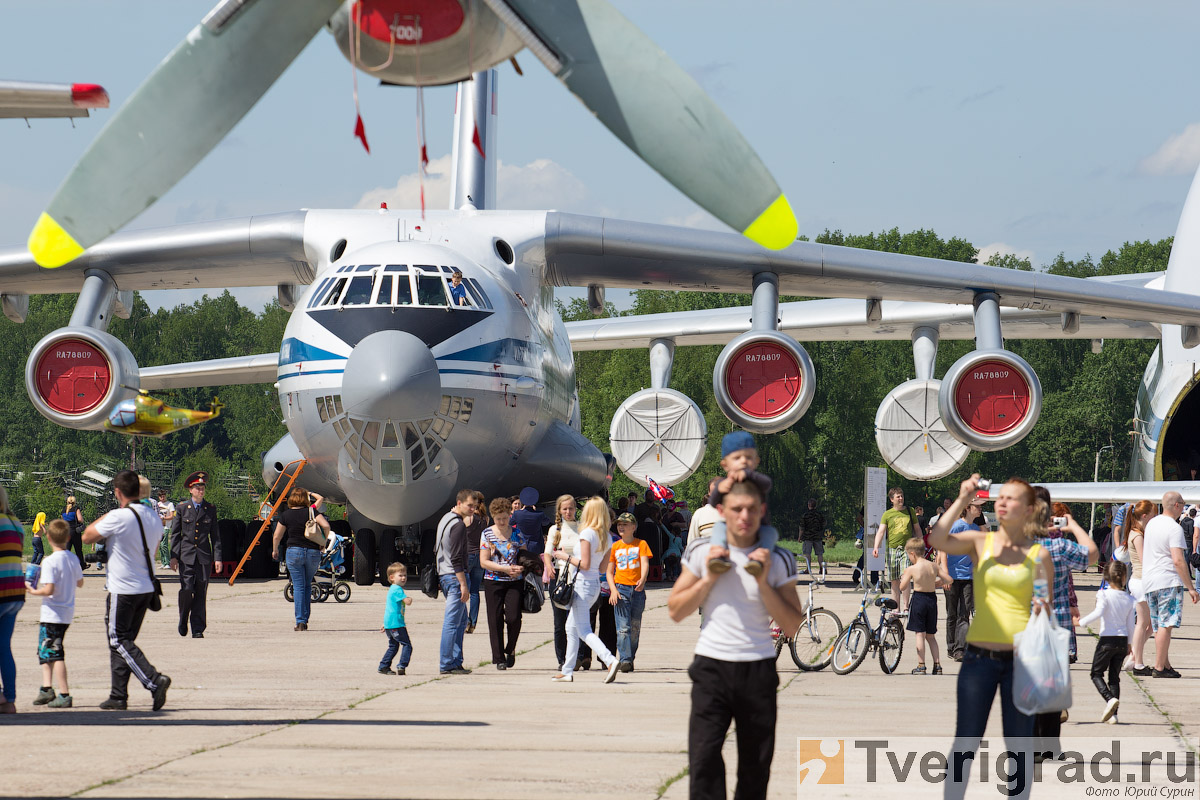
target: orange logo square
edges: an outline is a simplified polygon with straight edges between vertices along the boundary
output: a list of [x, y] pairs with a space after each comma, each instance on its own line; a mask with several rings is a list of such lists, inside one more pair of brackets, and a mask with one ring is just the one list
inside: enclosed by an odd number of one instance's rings
[[845, 754], [844, 739], [798, 739], [797, 744], [797, 759], [798, 781], [799, 785], [830, 784], [845, 784]]

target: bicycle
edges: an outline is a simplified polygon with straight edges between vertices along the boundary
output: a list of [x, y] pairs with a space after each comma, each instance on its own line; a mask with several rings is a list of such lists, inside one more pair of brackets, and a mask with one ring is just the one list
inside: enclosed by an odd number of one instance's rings
[[824, 608], [814, 608], [814, 589], [816, 581], [810, 579], [808, 586], [808, 600], [804, 611], [805, 617], [794, 635], [788, 637], [781, 629], [776, 636], [775, 647], [775, 656], [777, 660], [786, 643], [788, 647], [793, 661], [800, 670], [807, 671], [819, 671], [829, 664], [832, 657], [834, 644], [842, 632], [843, 626], [836, 613]]
[[[881, 670], [886, 674], [893, 674], [900, 662], [904, 641], [904, 629], [899, 620], [889, 616], [888, 612], [897, 609], [898, 603], [890, 597], [881, 597], [873, 587], [868, 587], [865, 592], [856, 617], [839, 636], [832, 649], [831, 667], [836, 674], [843, 675], [853, 672], [866, 658], [872, 649], [878, 650]], [[867, 605], [873, 590], [876, 595], [873, 604], [881, 610], [878, 626], [872, 629], [867, 614]]]

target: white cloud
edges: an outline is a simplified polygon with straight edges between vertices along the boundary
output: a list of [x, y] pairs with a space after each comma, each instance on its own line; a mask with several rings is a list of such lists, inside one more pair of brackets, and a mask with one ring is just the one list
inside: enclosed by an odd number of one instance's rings
[[1159, 175], [1184, 175], [1193, 173], [1200, 164], [1200, 123], [1192, 123], [1186, 127], [1182, 133], [1171, 136], [1152, 154], [1139, 162], [1138, 170], [1144, 174]]
[[984, 265], [993, 255], [1000, 254], [1010, 254], [1022, 259], [1028, 259], [1032, 265], [1034, 257], [1034, 251], [1027, 249], [1018, 249], [1002, 242], [996, 242], [980, 247], [977, 262]]
[[[533, 209], [553, 209], [583, 212], [590, 208], [590, 199], [586, 185], [572, 173], [550, 159], [538, 159], [523, 166], [499, 162], [497, 170], [497, 206], [502, 209], [524, 210]], [[387, 202], [390, 208], [403, 209], [420, 208], [420, 182], [417, 172], [400, 176], [395, 185], [372, 189], [364, 193], [356, 204], [355, 208], [377, 208], [381, 202]], [[430, 160], [424, 182], [426, 209], [443, 209], [448, 207], [450, 192], [451, 157], [447, 155]]]

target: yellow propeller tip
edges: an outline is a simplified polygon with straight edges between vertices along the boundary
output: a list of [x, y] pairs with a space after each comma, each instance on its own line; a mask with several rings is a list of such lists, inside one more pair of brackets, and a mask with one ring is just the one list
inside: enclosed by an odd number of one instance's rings
[[790, 246], [798, 237], [798, 223], [785, 195], [781, 195], [769, 205], [742, 233], [748, 238], [767, 248], [777, 250]]
[[28, 247], [36, 263], [42, 267], [55, 268], [71, 262], [84, 252], [84, 248], [53, 219], [47, 213], [42, 213], [28, 239]]

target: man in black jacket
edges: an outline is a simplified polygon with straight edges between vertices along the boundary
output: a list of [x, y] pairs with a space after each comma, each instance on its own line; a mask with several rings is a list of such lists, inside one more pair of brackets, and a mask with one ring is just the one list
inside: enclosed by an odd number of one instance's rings
[[221, 552], [215, 505], [205, 500], [207, 474], [199, 471], [190, 475], [184, 483], [192, 497], [178, 506], [171, 528], [171, 553], [170, 568], [180, 574], [179, 611], [179, 634], [186, 637], [190, 620], [193, 638], [203, 638], [206, 625], [206, 596], [210, 573], [214, 571], [220, 575]]

